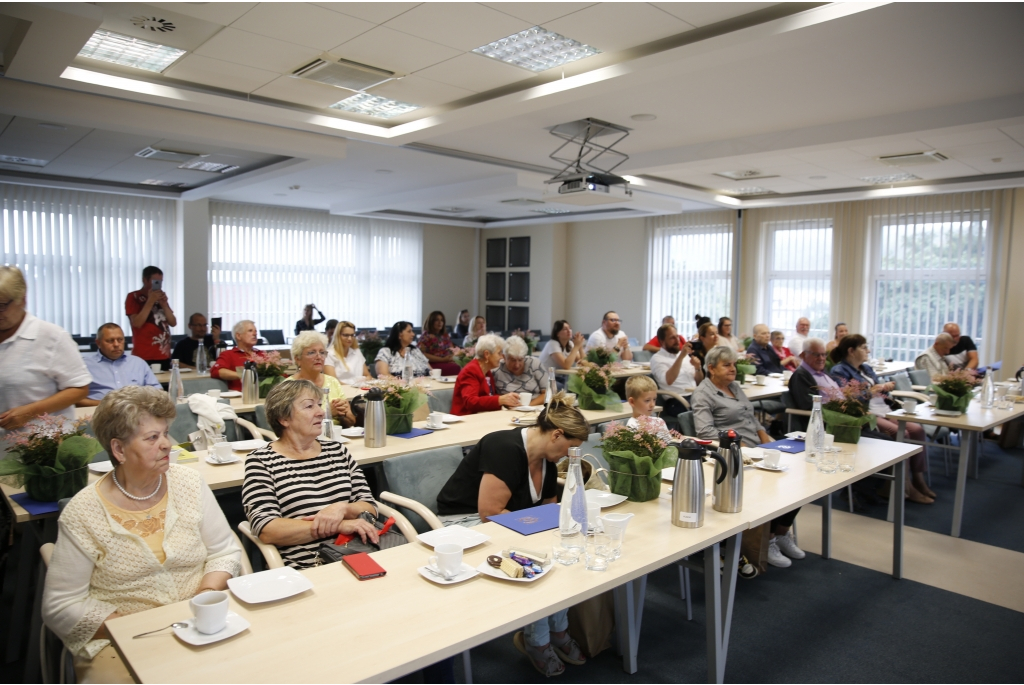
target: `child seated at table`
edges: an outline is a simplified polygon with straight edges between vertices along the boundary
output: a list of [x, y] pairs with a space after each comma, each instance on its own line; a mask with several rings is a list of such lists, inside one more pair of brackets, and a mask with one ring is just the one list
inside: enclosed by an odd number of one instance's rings
[[651, 422], [660, 437], [664, 439], [669, 439], [669, 430], [665, 421], [659, 417], [654, 416], [654, 411], [656, 404], [658, 387], [655, 381], [649, 376], [632, 376], [627, 381], [625, 387], [628, 402], [631, 406], [633, 415], [627, 422], [628, 427], [635, 428], [639, 425], [637, 418], [641, 416], [650, 417]]

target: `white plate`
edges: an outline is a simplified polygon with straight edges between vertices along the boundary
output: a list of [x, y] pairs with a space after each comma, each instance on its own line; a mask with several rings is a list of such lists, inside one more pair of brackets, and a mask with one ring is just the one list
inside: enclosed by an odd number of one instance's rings
[[537, 412], [542, 411], [543, 407], [539, 405], [535, 406], [524, 406], [520, 405], [511, 409], [514, 411], [521, 412]]
[[516, 417], [512, 419], [511, 423], [518, 426], [531, 426], [537, 423], [537, 417], [530, 417], [524, 416], [522, 417]]
[[805, 440], [806, 436], [806, 433], [802, 431], [796, 431], [785, 434], [785, 437], [789, 439], [796, 440]]
[[293, 568], [287, 566], [232, 578], [227, 583], [230, 590], [241, 601], [252, 604], [275, 601], [296, 595], [312, 588], [313, 584], [308, 578]]
[[108, 461], [93, 462], [88, 465], [89, 470], [98, 473], [106, 473], [113, 470], [114, 466], [111, 461], [107, 460]]
[[595, 504], [603, 508], [614, 506], [619, 504], [626, 500], [626, 496], [598, 490], [586, 490], [585, 493], [588, 504]]
[[239, 391], [222, 391], [220, 398], [238, 398], [242, 396], [242, 393]]
[[445, 543], [457, 544], [467, 549], [489, 541], [491, 537], [472, 528], [457, 525], [453, 525], [433, 530], [418, 535], [419, 541], [432, 547]]
[[351, 428], [346, 428], [339, 431], [340, 435], [351, 438], [354, 437], [364, 437], [364, 428], [360, 427], [353, 427]]
[[434, 380], [438, 381], [436, 382], [447, 384], [454, 384], [458, 378], [455, 376], [443, 376]]
[[675, 467], [667, 467], [662, 470], [661, 475], [661, 480], [670, 482], [674, 481]]
[[788, 466], [780, 464], [777, 468], [773, 468], [766, 465], [762, 462], [754, 463], [754, 467], [763, 470], [774, 472], [782, 472], [788, 470]]
[[206, 462], [212, 465], [225, 465], [235, 463], [242, 461], [242, 458], [238, 456], [233, 454], [231, 460], [216, 461], [213, 456], [208, 454], [206, 457]]
[[427, 430], [434, 431], [445, 430], [451, 427], [443, 424], [443, 423], [439, 426], [432, 426], [425, 422], [423, 428]]
[[531, 578], [511, 578], [499, 569], [491, 567], [485, 559], [477, 568], [478, 571], [491, 577], [508, 581], [522, 583], [531, 583], [541, 579], [553, 572], [554, 568], [553, 560], [549, 562], [547, 566], [542, 566], [544, 572]]
[[417, 569], [419, 575], [437, 584], [444, 585], [448, 585], [458, 583], [469, 579], [479, 575], [479, 570], [463, 562], [460, 573], [450, 580], [431, 572], [430, 567], [426, 566], [422, 566]]
[[458, 416], [453, 414], [444, 414], [444, 418], [441, 420], [445, 423], [455, 423], [464, 421], [463, 417]]
[[934, 414], [939, 416], [956, 417], [962, 416], [964, 412], [960, 412], [952, 410], [948, 410], [934, 409], [933, 412]]
[[249, 452], [264, 447], [268, 442], [264, 440], [251, 439], [253, 440], [236, 441], [230, 443], [233, 451], [240, 451]]
[[200, 646], [220, 641], [235, 636], [250, 627], [250, 623], [244, 618], [233, 612], [228, 611], [225, 628], [216, 633], [210, 634], [201, 633], [193, 627], [194, 619], [190, 618], [184, 621], [186, 627], [176, 627], [172, 630], [178, 638], [189, 644]]

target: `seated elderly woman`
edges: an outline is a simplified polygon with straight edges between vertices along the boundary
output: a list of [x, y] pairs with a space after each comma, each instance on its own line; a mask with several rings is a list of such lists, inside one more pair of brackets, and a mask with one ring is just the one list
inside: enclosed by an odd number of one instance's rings
[[352, 385], [360, 384], [371, 378], [364, 356], [359, 347], [354, 324], [348, 321], [342, 321], [337, 324], [334, 336], [331, 340], [328, 356], [324, 364], [324, 373], [335, 377], [342, 383]]
[[370, 489], [362, 473], [342, 443], [318, 440], [325, 414], [320, 403], [320, 389], [308, 380], [296, 380], [275, 385], [268, 394], [265, 404], [267, 419], [278, 440], [252, 452], [246, 457], [242, 496], [242, 505], [253, 532], [262, 542], [277, 546], [285, 563], [295, 569], [315, 566], [320, 543], [341, 533], [357, 534], [365, 541], [378, 542], [374, 526], [357, 516], [364, 511], [377, 515]]
[[[445, 518], [473, 521], [556, 501], [557, 483], [556, 463], [566, 455], [570, 447], [579, 446], [589, 436], [589, 427], [586, 420], [578, 410], [569, 405], [564, 393], [559, 393], [540, 414], [535, 426], [499, 431], [486, 435], [469, 452], [437, 495], [438, 513]], [[518, 650], [527, 655], [534, 667], [547, 678], [564, 672], [564, 662], [579, 665], [585, 663], [585, 656], [568, 632], [567, 608], [537, 621], [514, 635], [514, 643]]]
[[291, 344], [292, 357], [298, 368], [298, 372], [285, 380], [306, 380], [311, 382], [322, 391], [326, 391], [323, 402], [325, 411], [329, 402], [330, 416], [345, 428], [355, 425], [356, 418], [338, 379], [323, 372], [328, 354], [326, 349], [327, 339], [325, 335], [312, 330], [307, 330], [298, 334]]
[[[844, 336], [830, 354], [834, 364], [831, 370], [831, 377], [842, 386], [854, 380], [865, 385], [870, 394], [869, 410], [876, 418], [878, 432], [895, 440], [899, 424], [883, 417], [892, 410], [889, 405], [889, 392], [895, 389], [895, 382], [881, 382], [868, 362], [871, 353], [865, 337], [858, 334]], [[927, 463], [927, 447], [908, 459], [912, 478], [905, 483], [905, 497], [914, 503], [933, 504], [937, 495], [928, 486], [926, 481]], [[909, 439], [924, 442], [927, 436], [921, 424], [905, 421], [905, 432]]]
[[498, 368], [492, 371], [498, 394], [515, 393], [532, 393], [530, 405], [542, 405], [546, 398], [546, 374], [538, 359], [529, 354], [529, 350], [524, 340], [518, 336], [512, 336], [505, 341], [503, 359]]
[[455, 347], [447, 331], [445, 317], [442, 311], [432, 311], [424, 323], [421, 336], [418, 342], [418, 348], [429, 361], [431, 368], [440, 369], [443, 375], [458, 375], [460, 368], [453, 360]]
[[43, 620], [61, 639], [82, 667], [104, 649], [113, 657], [104, 623], [110, 619], [185, 600], [205, 591], [226, 589], [228, 579], [241, 573], [241, 549], [209, 487], [195, 469], [168, 463], [173, 442], [168, 431], [176, 411], [166, 392], [149, 387], [129, 386], [107, 393], [92, 418], [92, 428], [98, 440], [111, 457], [115, 469], [76, 494], [64, 509], [58, 522], [59, 533], [46, 579], [42, 605]]
[[498, 368], [502, 359], [502, 349], [504, 341], [497, 335], [487, 334], [477, 340], [475, 349], [476, 357], [461, 370], [454, 385], [451, 413], [459, 416], [499, 410], [502, 406], [515, 407], [520, 405], [518, 393], [496, 394], [496, 384], [492, 371]]
[[384, 345], [378, 352], [375, 362], [378, 377], [384, 377], [391, 376], [411, 380], [404, 377], [406, 365], [411, 364], [413, 377], [428, 376], [431, 368], [428, 360], [419, 349], [412, 345], [415, 338], [415, 333], [410, 322], [400, 321], [393, 326]]
[[[716, 440], [720, 431], [733, 429], [740, 438], [743, 445], [750, 446], [771, 442], [771, 438], [755, 418], [754, 409], [735, 379], [738, 354], [730, 347], [721, 345], [711, 349], [707, 354], [705, 362], [707, 375], [691, 396], [691, 404], [697, 434], [700, 438]], [[782, 568], [792, 565], [790, 559], [802, 559], [806, 554], [795, 544], [791, 529], [799, 509], [795, 509], [773, 520], [770, 524], [770, 537], [767, 563]]]
[[792, 353], [789, 348], [785, 346], [785, 334], [781, 331], [776, 330], [771, 332], [770, 337], [772, 347], [779, 359], [784, 370], [795, 371], [802, 360]]

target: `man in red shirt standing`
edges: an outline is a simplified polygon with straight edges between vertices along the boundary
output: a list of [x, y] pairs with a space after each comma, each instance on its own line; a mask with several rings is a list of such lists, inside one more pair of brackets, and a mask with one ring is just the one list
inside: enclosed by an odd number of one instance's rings
[[170, 369], [171, 347], [171, 327], [176, 326], [176, 316], [167, 301], [166, 292], [163, 288], [163, 272], [156, 266], [146, 266], [142, 273], [143, 287], [139, 290], [129, 293], [125, 302], [125, 311], [130, 320], [133, 339], [132, 354], [141, 358], [148, 363], [160, 363], [163, 370]]

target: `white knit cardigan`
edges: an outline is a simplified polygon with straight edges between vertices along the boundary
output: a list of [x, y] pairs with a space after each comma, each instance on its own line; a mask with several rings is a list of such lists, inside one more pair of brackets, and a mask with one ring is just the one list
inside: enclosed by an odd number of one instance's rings
[[95, 486], [86, 487], [69, 502], [59, 518], [59, 534], [47, 573], [42, 606], [43, 620], [64, 642], [70, 652], [91, 658], [109, 642], [91, 639], [110, 613], [129, 614], [191, 598], [196, 594], [204, 574], [215, 571], [225, 571], [236, 577], [241, 571], [241, 550], [213, 494], [198, 472], [187, 467], [171, 464], [167, 473], [168, 494], [163, 547], [167, 559], [161, 564], [142, 538], [128, 531], [110, 517]]

